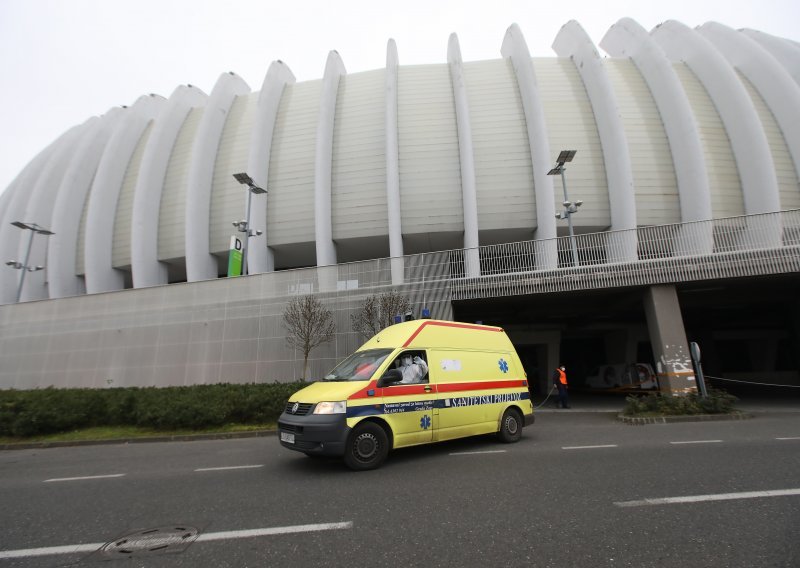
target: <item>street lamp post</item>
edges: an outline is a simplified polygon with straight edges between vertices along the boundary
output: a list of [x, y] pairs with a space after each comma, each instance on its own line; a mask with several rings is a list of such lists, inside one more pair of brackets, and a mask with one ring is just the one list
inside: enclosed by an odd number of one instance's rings
[[258, 236], [262, 234], [262, 230], [255, 230], [250, 228], [250, 224], [251, 202], [253, 194], [266, 194], [267, 190], [257, 186], [251, 177], [246, 173], [237, 173], [232, 176], [241, 184], [247, 186], [248, 190], [248, 198], [246, 208], [246, 219], [244, 220], [233, 222], [233, 226], [237, 228], [239, 232], [245, 233], [245, 237], [243, 245], [242, 274], [249, 274], [248, 264], [247, 260], [249, 248], [249, 237], [254, 236]]
[[564, 210], [555, 214], [556, 218], [561, 220], [566, 219], [568, 223], [568, 228], [573, 256], [573, 263], [575, 267], [579, 266], [579, 259], [577, 245], [574, 236], [574, 230], [571, 216], [576, 213], [583, 202], [580, 200], [570, 201], [568, 196], [564, 173], [565, 169], [564, 164], [572, 161], [576, 153], [576, 150], [562, 150], [558, 156], [556, 166], [549, 171], [547, 175], [561, 175], [564, 198], [563, 204]]
[[35, 223], [27, 223], [16, 221], [11, 224], [21, 229], [31, 231], [28, 242], [25, 258], [22, 263], [14, 260], [7, 261], [6, 265], [16, 269], [22, 270], [18, 287], [16, 298], [17, 304], [20, 301], [25, 279], [26, 273], [42, 270], [45, 267], [40, 265], [34, 266], [28, 266], [32, 247], [33, 239], [36, 233], [48, 236], [56, 234], [44, 228]]

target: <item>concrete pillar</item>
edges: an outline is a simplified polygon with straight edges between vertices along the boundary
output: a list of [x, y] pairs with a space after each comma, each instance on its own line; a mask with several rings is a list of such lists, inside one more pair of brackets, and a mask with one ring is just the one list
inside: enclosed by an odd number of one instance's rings
[[696, 381], [676, 291], [674, 285], [657, 285], [649, 288], [645, 295], [644, 304], [660, 388], [663, 393], [678, 396], [697, 391]]

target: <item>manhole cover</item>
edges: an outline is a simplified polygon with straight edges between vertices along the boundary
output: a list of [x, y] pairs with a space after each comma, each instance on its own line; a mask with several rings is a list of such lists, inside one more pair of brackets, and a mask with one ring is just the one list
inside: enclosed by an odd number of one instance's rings
[[198, 533], [198, 528], [187, 526], [168, 526], [134, 531], [104, 544], [97, 552], [107, 558], [113, 558], [151, 555], [172, 554], [181, 553], [196, 540]]

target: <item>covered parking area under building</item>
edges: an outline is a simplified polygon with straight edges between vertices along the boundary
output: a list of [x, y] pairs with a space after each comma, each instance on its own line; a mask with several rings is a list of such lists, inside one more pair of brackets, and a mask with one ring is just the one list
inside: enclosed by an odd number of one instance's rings
[[[659, 348], [654, 350], [650, 332], [656, 316], [648, 307], [648, 287], [628, 287], [456, 301], [452, 302], [454, 319], [500, 326], [506, 329], [516, 346], [532, 384], [533, 394], [544, 394], [550, 387], [550, 375], [559, 361], [567, 365], [572, 388], [586, 387], [586, 378], [598, 365], [641, 362], [658, 368]], [[686, 340], [701, 346], [703, 370], [709, 385], [734, 393], [800, 396], [800, 295], [800, 275], [793, 273], [749, 278], [681, 283], [674, 286]]]

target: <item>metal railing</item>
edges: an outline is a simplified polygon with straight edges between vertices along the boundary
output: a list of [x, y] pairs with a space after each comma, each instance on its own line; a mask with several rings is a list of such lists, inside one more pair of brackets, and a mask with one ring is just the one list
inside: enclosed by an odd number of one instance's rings
[[[752, 276], [800, 271], [800, 209], [780, 212], [719, 219], [688, 223], [642, 227], [630, 230], [586, 234], [543, 241], [530, 241], [481, 247], [478, 251], [479, 269], [470, 271], [470, 250], [450, 251], [452, 299], [461, 299], [667, 283], [708, 279]], [[576, 241], [579, 264], [574, 266], [572, 240]]]
[[[745, 277], [800, 271], [800, 209], [780, 212], [585, 234], [546, 240], [527, 241], [411, 255], [396, 259], [382, 259], [262, 275], [289, 282], [286, 294], [330, 292], [332, 296], [360, 296], [391, 288], [402, 290], [415, 305], [447, 304], [453, 300], [671, 283], [709, 279]], [[393, 264], [400, 262], [402, 281], [393, 280]], [[574, 263], [572, 239], [577, 247], [578, 265]]]

